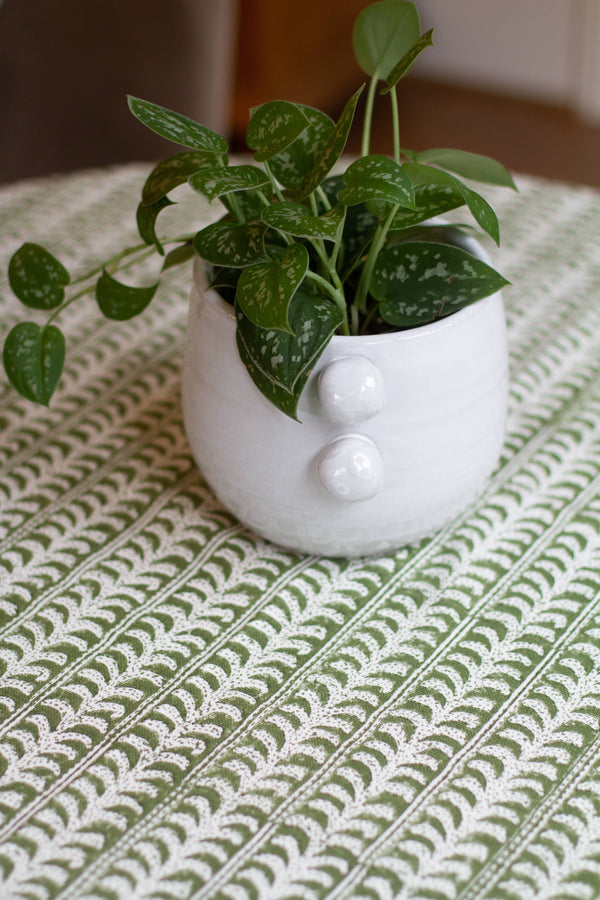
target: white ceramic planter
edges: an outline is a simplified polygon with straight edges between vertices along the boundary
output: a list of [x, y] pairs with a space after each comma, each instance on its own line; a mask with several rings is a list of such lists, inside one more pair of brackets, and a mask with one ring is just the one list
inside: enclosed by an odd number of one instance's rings
[[[479, 493], [497, 463], [503, 442], [507, 403], [508, 373], [504, 310], [499, 292], [437, 323], [402, 332], [362, 337], [335, 336], [313, 371], [299, 403], [299, 423], [272, 407], [253, 384], [237, 354], [233, 309], [202, 284], [202, 269], [197, 265], [190, 300], [188, 339], [183, 376], [183, 407], [185, 427], [195, 459], [214, 493], [244, 524], [273, 542], [310, 554], [354, 556], [387, 551], [433, 533], [466, 508]], [[486, 257], [474, 241], [469, 248]]]

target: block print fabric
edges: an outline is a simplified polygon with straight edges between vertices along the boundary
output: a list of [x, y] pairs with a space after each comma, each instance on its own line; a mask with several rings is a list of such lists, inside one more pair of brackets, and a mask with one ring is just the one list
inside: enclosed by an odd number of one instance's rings
[[[183, 431], [179, 395], [189, 272], [172, 271], [146, 314], [132, 322], [106, 323], [91, 298], [82, 301], [65, 327], [69, 350], [64, 381], [48, 409], [30, 406], [0, 379], [0, 897], [4, 900], [201, 900], [358, 898], [362, 900], [590, 900], [600, 897], [600, 216], [600, 195], [593, 190], [521, 178], [519, 194], [492, 191], [505, 238], [493, 261], [514, 286], [505, 293], [511, 360], [511, 394], [507, 436], [500, 466], [480, 499], [438, 536], [389, 555], [354, 561], [303, 557], [266, 543], [245, 529], [215, 500], [193, 462]], [[74, 271], [84, 271], [136, 236], [133, 211], [148, 167], [136, 165], [21, 183], [0, 190], [4, 221], [0, 302], [2, 338], [20, 314], [5, 282], [8, 258], [24, 239], [43, 242]], [[214, 212], [197, 205], [198, 226]]]

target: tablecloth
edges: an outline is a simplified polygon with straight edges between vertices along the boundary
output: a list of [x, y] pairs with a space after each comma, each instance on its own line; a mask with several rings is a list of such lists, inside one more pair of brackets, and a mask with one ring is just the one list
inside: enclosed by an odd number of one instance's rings
[[[27, 404], [0, 378], [0, 897], [4, 900], [251, 898], [406, 898], [456, 900], [600, 897], [600, 223], [600, 193], [584, 188], [520, 177], [518, 193], [490, 190], [504, 236], [493, 262], [514, 285], [505, 292], [511, 366], [510, 408], [505, 446], [499, 467], [479, 500], [436, 536], [388, 555], [356, 560], [304, 557], [269, 544], [242, 527], [216, 500], [194, 465], [182, 426], [179, 391], [190, 271], [173, 270], [146, 313], [127, 323], [102, 320], [92, 298], [79, 301], [65, 325], [68, 349], [65, 377], [48, 409]], [[19, 183], [1, 188], [1, 339], [22, 313], [6, 287], [6, 262], [22, 240], [37, 240], [80, 273], [136, 238], [134, 211], [148, 166], [138, 164]], [[192, 196], [200, 221], [210, 213]]]

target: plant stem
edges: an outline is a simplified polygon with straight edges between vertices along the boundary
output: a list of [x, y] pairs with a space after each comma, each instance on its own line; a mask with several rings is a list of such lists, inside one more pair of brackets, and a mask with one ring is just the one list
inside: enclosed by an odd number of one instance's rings
[[243, 224], [244, 222], [244, 217], [242, 213], [236, 197], [235, 196], [235, 192], [233, 192], [228, 195], [227, 199], [230, 204], [238, 223]]
[[[334, 286], [339, 291], [344, 295], [344, 289], [336, 268], [337, 259], [340, 247], [339, 243], [335, 243], [331, 256], [328, 256], [324, 239], [320, 238], [315, 238], [310, 240]], [[317, 218], [319, 214], [317, 200], [314, 192], [309, 195], [309, 200], [313, 214]], [[342, 223], [340, 230], [343, 226]]]
[[327, 255], [324, 244], [323, 240], [319, 238], [309, 238], [311, 244], [314, 248], [320, 259], [324, 267], [328, 274], [331, 274], [330, 269], [329, 257]]
[[[330, 276], [332, 273], [331, 264], [325, 248], [325, 244], [323, 238], [311, 238], [310, 241], [318, 255], [325, 269]], [[317, 200], [314, 192], [309, 195], [309, 201], [311, 206], [311, 210], [314, 216], [318, 217], [319, 213]]]
[[[334, 271], [337, 277], [337, 263], [341, 246], [341, 241], [333, 245], [334, 247], [330, 259], [330, 263], [333, 273]], [[338, 275], [338, 280], [340, 285], [343, 289], [342, 283]]]
[[[344, 298], [344, 307], [346, 306], [344, 288], [335, 266], [334, 256], [329, 257], [325, 249], [324, 241], [321, 239], [311, 239], [311, 243], [319, 256], [324, 267], [331, 281], [333, 287], [336, 292]], [[338, 248], [337, 244], [333, 252], [335, 254]]]
[[[140, 255], [139, 259], [128, 260], [122, 265], [111, 265], [111, 273], [114, 272], [123, 271], [151, 256], [157, 249], [153, 246], [146, 248], [147, 252]], [[107, 265], [102, 268], [107, 269]], [[166, 241], [163, 243], [171, 243]]]
[[70, 282], [71, 285], [75, 285], [88, 280], [88, 279], [101, 272], [103, 269], [118, 263], [123, 258], [148, 249], [148, 246], [145, 242], [125, 249], [116, 254], [104, 263], [97, 266], [85, 274]]
[[375, 97], [375, 93], [378, 80], [378, 74], [376, 71], [372, 77], [369, 86], [365, 109], [362, 137], [361, 150], [361, 156], [367, 156], [369, 152], [372, 124], [373, 110]]
[[392, 107], [393, 140], [393, 156], [396, 163], [400, 164], [401, 152], [400, 138], [399, 119], [397, 94], [395, 84], [390, 91], [390, 99]]
[[[79, 284], [102, 272], [110, 266], [113, 272], [126, 270], [144, 259], [148, 258], [157, 251], [154, 245], [150, 246], [144, 244], [129, 248], [112, 257], [108, 261], [92, 270], [85, 275], [73, 281], [71, 285]], [[94, 290], [95, 284], [89, 284], [75, 293], [54, 310], [45, 325], [48, 325], [76, 300]], [[180, 243], [190, 238], [183, 237], [164, 241], [165, 244], [174, 243]], [[136, 253], [140, 253], [139, 259], [128, 259], [122, 266], [119, 262]]]
[[265, 171], [269, 178], [272, 185], [274, 191], [280, 202], [285, 202], [285, 199], [270, 168], [269, 164], [265, 160], [264, 165]]
[[323, 186], [317, 186], [316, 192], [321, 200], [324, 206], [327, 211], [332, 208], [330, 201], [322, 187]]
[[[343, 285], [337, 273], [337, 262], [342, 242], [342, 235], [346, 218], [346, 214], [347, 210], [345, 209], [343, 218], [339, 226], [337, 234], [338, 241], [335, 244], [331, 256], [327, 262], [327, 268], [332, 279], [336, 286], [343, 291]], [[319, 216], [319, 211], [315, 194], [320, 198], [327, 212], [333, 209], [323, 188], [319, 186], [316, 191], [310, 194], [310, 202], [314, 215]], [[324, 247], [324, 243], [322, 240], [320, 244]]]
[[265, 207], [269, 207], [271, 204], [270, 200], [266, 197], [263, 191], [259, 188], [257, 188], [256, 193], [259, 198]]
[[93, 286], [89, 285], [73, 295], [56, 309], [55, 309], [46, 322], [46, 326], [50, 325], [65, 309], [78, 299], [91, 291]]
[[399, 208], [399, 204], [395, 204], [391, 208], [384, 222], [379, 223], [371, 244], [359, 281], [353, 305], [355, 305], [360, 312], [367, 313], [366, 300], [371, 279], [375, 263], [396, 213]]
[[[112, 256], [108, 260], [92, 269], [86, 273], [71, 281], [69, 285], [71, 287], [84, 282], [102, 272], [103, 269], [113, 269], [115, 271], [119, 270], [118, 263], [123, 259], [129, 256], [147, 251], [141, 258], [145, 258], [150, 255], [150, 251], [155, 252], [154, 245], [150, 246], [145, 243], [141, 243], [128, 248]], [[162, 243], [166, 245], [181, 243], [185, 243], [193, 239], [194, 234], [188, 234], [163, 240]]]
[[306, 274], [306, 277], [312, 280], [326, 290], [335, 302], [343, 316], [342, 329], [344, 335], [350, 335], [346, 302], [343, 292], [336, 288], [326, 279], [309, 269]]

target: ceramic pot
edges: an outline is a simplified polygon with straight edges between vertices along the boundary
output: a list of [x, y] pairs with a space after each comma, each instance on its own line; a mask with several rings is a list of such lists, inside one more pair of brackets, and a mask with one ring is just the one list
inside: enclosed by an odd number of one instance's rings
[[[508, 384], [507, 350], [503, 304], [500, 292], [437, 322], [407, 331], [358, 337], [334, 336], [312, 373], [298, 405], [299, 423], [277, 410], [258, 391], [237, 355], [233, 308], [204, 286], [201, 265], [196, 266], [191, 296], [183, 382], [184, 423], [194, 457], [210, 487], [225, 506], [248, 527], [273, 542], [306, 553], [333, 556], [358, 556], [388, 551], [432, 534], [464, 510], [482, 489], [498, 461], [504, 437]], [[468, 249], [486, 258], [476, 241], [467, 240]]]

